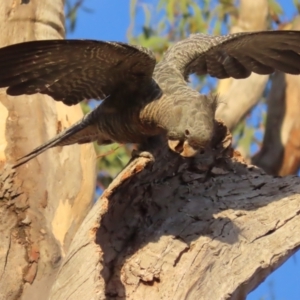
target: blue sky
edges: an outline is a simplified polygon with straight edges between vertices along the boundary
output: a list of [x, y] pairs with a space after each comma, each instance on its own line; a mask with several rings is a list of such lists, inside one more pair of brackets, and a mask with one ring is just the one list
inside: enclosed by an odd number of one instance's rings
[[[130, 23], [129, 4], [130, 0], [85, 0], [85, 6], [93, 10], [92, 14], [83, 11], [79, 11], [77, 25], [75, 31], [67, 36], [69, 38], [92, 39], [101, 40], [120, 41], [127, 42], [126, 35]], [[300, 253], [298, 252], [271, 275], [254, 291], [248, 295], [247, 300], [300, 300]], [[296, 14], [296, 11], [292, 0], [280, 0], [279, 2], [284, 9], [285, 15], [282, 21], [286, 21]], [[143, 23], [144, 18], [141, 8], [136, 17], [136, 27], [139, 28]], [[153, 3], [153, 8], [158, 0], [148, 0], [147, 3]]]

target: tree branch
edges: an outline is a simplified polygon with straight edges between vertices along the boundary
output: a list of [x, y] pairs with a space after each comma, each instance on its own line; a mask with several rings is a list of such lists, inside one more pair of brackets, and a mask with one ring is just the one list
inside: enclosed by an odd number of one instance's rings
[[52, 289], [50, 299], [125, 299], [187, 299], [241, 299], [261, 282], [270, 273], [294, 253], [300, 243], [299, 231], [300, 227], [300, 181], [298, 177], [273, 178], [254, 166], [246, 165], [238, 154], [230, 149], [230, 136], [227, 134], [218, 145], [216, 152], [194, 159], [183, 159], [168, 150], [166, 146], [158, 147], [155, 156], [155, 162], [143, 157], [132, 160], [113, 182], [94, 206], [76, 235]]
[[[259, 152], [252, 159], [253, 163], [259, 166], [270, 174], [284, 176], [290, 174], [296, 174], [300, 165], [300, 122], [299, 118], [300, 112], [300, 76], [280, 73], [278, 71], [272, 79], [272, 87], [267, 100], [268, 106], [266, 128], [262, 146]], [[300, 18], [298, 15], [294, 21], [291, 29], [296, 30], [300, 30]]]
[[[229, 79], [220, 80], [218, 86], [217, 92], [221, 95], [225, 103], [220, 105], [217, 111], [217, 117], [223, 120], [230, 130], [233, 130], [238, 123], [253, 106], [259, 101], [269, 77], [265, 75], [252, 74], [249, 78], [243, 80]], [[250, 0], [240, 0], [239, 15], [236, 26], [231, 27], [231, 33], [246, 31], [266, 30], [268, 11], [268, 0], [258, 0], [254, 1]]]

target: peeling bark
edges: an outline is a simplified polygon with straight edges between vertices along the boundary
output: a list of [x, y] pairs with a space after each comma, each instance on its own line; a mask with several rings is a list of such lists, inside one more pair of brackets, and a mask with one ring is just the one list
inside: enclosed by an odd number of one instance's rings
[[246, 165], [237, 152], [233, 152], [230, 147], [230, 137], [227, 135], [214, 155], [210, 154], [194, 159], [183, 159], [163, 146], [156, 150], [155, 161], [143, 157], [132, 160], [113, 182], [92, 209], [76, 235], [51, 291], [50, 299], [196, 299], [242, 299], [296, 251], [300, 244], [299, 232], [300, 228], [300, 179], [296, 177], [277, 178], [267, 175], [260, 169], [251, 165]]
[[[262, 147], [258, 153], [253, 157], [252, 162], [263, 169], [270, 174], [283, 176], [292, 174], [296, 174], [299, 169], [300, 163], [300, 121], [299, 117], [300, 113], [300, 76], [278, 73], [273, 77], [271, 90], [267, 100], [268, 108], [266, 126]], [[300, 30], [300, 19], [298, 16], [294, 21], [292, 27], [287, 29]]]
[[[239, 122], [259, 100], [263, 92], [269, 76], [265, 75], [252, 74], [248, 79], [238, 80], [232, 78], [220, 80], [216, 91], [221, 95], [223, 104], [222, 102], [217, 111], [217, 117], [225, 122], [229, 130], [233, 130]], [[268, 11], [268, 0], [241, 0], [240, 3], [238, 20], [236, 25], [231, 28], [231, 33], [247, 31], [251, 31], [266, 30]]]
[[[74, 235], [91, 206], [94, 191], [95, 173], [95, 159], [93, 146], [73, 146], [51, 150], [14, 171], [9, 168], [9, 164], [14, 161], [57, 133], [60, 127], [65, 128], [82, 117], [82, 112], [80, 106], [70, 108], [54, 101], [49, 97], [41, 95], [14, 97], [6, 96], [5, 89], [1, 89], [0, 94], [0, 229], [0, 299], [46, 299], [49, 288]], [[0, 28], [1, 34], [0, 47], [19, 42], [38, 39], [54, 39], [63, 38], [64, 34], [63, 0], [23, 1], [9, 0], [0, 2]]]

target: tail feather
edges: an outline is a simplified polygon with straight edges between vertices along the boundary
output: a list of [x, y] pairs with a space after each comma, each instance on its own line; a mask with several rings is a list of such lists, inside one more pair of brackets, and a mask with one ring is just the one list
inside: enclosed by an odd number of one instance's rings
[[99, 132], [95, 125], [90, 125], [82, 120], [72, 126], [40, 146], [36, 148], [32, 151], [23, 157], [17, 160], [17, 163], [13, 165], [13, 168], [16, 168], [20, 166], [39, 155], [45, 151], [51, 148], [58, 146], [62, 146], [74, 144], [78, 143], [79, 144], [88, 143], [100, 139], [101, 137]]

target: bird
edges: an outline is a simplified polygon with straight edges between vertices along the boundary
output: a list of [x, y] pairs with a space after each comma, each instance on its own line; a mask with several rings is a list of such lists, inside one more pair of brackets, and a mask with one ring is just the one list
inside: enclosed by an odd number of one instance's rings
[[11, 96], [30, 95], [38, 93], [49, 95], [56, 101], [61, 101], [68, 106], [75, 105], [85, 99], [98, 99], [100, 104], [76, 123], [17, 161], [14, 167], [18, 167], [50, 148], [54, 147], [95, 142], [99, 144], [122, 143], [143, 143], [147, 138], [161, 135], [165, 136], [170, 150], [184, 157], [192, 157], [212, 147], [211, 143], [215, 128], [215, 114], [218, 104], [218, 97], [210, 93], [206, 95], [192, 88], [188, 83], [190, 74], [207, 75], [220, 79], [227, 78], [243, 79], [249, 77], [251, 73], [264, 74], [271, 74], [276, 71], [280, 71], [291, 74], [300, 74], [300, 31], [287, 30], [244, 32], [218, 36], [198, 33], [176, 42], [168, 48], [159, 63], [151, 50], [138, 45], [131, 45], [126, 43], [89, 40], [42, 40], [25, 42], [0, 48], [0, 88], [7, 88], [6, 93]]

